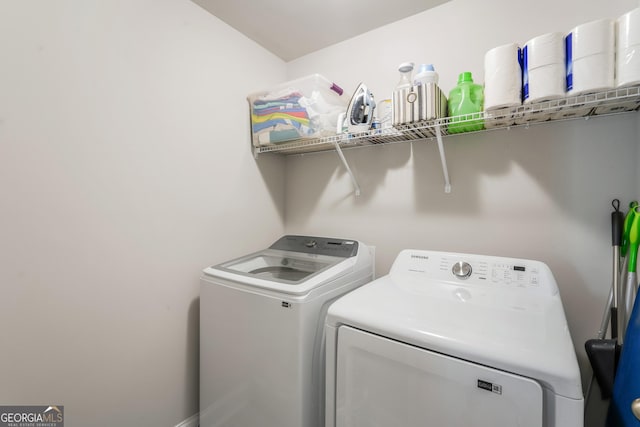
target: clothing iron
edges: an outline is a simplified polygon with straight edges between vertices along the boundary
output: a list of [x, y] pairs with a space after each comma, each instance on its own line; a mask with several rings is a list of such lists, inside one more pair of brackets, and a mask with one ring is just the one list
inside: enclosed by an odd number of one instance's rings
[[360, 82], [349, 103], [346, 114], [347, 130], [351, 133], [367, 131], [371, 128], [374, 117], [374, 112], [376, 104], [373, 95], [363, 83]]

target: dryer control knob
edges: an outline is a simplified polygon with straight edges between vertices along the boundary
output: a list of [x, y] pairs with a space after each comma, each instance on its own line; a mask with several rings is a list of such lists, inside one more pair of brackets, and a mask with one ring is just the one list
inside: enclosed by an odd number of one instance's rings
[[472, 272], [472, 268], [470, 264], [466, 262], [461, 261], [456, 263], [455, 263], [452, 268], [452, 272], [457, 278], [462, 279], [466, 279], [470, 277]]

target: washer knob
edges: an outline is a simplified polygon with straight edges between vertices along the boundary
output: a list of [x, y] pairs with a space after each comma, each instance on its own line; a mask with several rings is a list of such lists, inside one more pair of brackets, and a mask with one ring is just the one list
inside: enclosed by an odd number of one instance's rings
[[466, 262], [461, 261], [455, 263], [452, 268], [452, 272], [457, 278], [462, 279], [466, 279], [470, 277], [472, 273], [472, 268], [470, 264]]
[[309, 248], [313, 248], [317, 246], [317, 241], [315, 240], [309, 240], [305, 242], [305, 246]]

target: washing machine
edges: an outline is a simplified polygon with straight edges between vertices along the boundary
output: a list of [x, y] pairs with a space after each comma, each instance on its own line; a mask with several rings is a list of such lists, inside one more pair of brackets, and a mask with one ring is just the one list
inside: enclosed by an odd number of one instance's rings
[[374, 248], [355, 240], [289, 235], [281, 238], [267, 249], [204, 269], [201, 278], [200, 313], [200, 427], [321, 427], [324, 423], [324, 322], [328, 306], [342, 295], [372, 280], [374, 272]]
[[476, 255], [413, 250], [405, 250], [398, 255], [389, 274], [353, 291], [333, 303], [327, 313], [326, 427], [407, 427], [428, 426], [459, 427], [465, 426], [583, 427], [583, 399], [579, 369], [557, 286], [551, 271], [545, 264], [536, 261]]

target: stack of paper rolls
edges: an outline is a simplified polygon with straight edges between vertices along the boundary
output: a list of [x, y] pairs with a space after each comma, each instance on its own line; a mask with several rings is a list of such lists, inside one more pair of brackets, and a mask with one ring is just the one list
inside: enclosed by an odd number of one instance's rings
[[640, 8], [631, 11], [621, 16], [617, 21], [616, 60], [616, 87], [625, 87], [640, 84]]
[[541, 102], [560, 98], [565, 95], [565, 52], [564, 37], [562, 33], [554, 32], [536, 37], [527, 42], [523, 50], [523, 97], [525, 103]]
[[520, 63], [520, 48], [515, 42], [493, 48], [485, 54], [484, 63], [485, 82], [484, 93], [484, 111], [493, 113], [486, 116], [485, 126], [489, 128], [507, 126], [515, 123], [514, 114], [515, 108], [521, 105], [522, 87], [522, 69]]
[[615, 55], [615, 22], [611, 19], [602, 19], [577, 26], [566, 36], [567, 92], [571, 95], [576, 95], [612, 89], [614, 85]]

